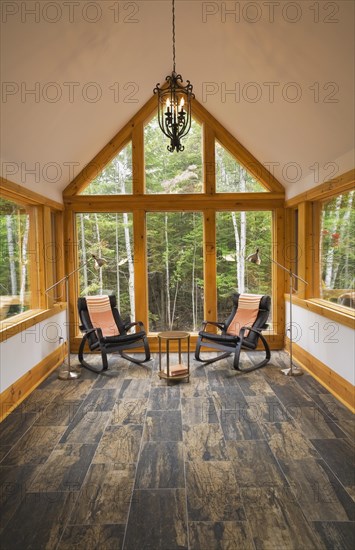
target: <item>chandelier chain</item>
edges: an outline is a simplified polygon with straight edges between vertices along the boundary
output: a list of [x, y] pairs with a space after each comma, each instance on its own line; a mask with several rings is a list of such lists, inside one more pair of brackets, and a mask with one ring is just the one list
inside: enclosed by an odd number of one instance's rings
[[193, 87], [189, 79], [184, 86], [182, 75], [176, 73], [175, 14], [175, 0], [172, 0], [172, 28], [173, 70], [172, 74], [167, 76], [163, 87], [158, 83], [154, 89], [154, 94], [158, 94], [158, 120], [159, 126], [165, 136], [170, 139], [170, 145], [166, 146], [169, 152], [180, 152], [184, 151], [184, 147], [180, 141], [190, 132], [192, 119], [191, 112], [191, 103], [195, 96], [192, 91]]
[[175, 73], [176, 62], [175, 45], [175, 0], [172, 0], [172, 22], [173, 40], [173, 72]]

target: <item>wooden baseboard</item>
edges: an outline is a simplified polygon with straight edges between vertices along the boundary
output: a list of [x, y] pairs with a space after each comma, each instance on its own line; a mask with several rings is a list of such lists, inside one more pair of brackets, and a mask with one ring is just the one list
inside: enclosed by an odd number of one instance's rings
[[0, 422], [5, 419], [7, 415], [11, 412], [54, 370], [62, 363], [67, 351], [67, 343], [65, 342], [51, 353], [39, 363], [27, 372], [20, 378], [0, 394]]
[[[355, 387], [341, 376], [297, 344], [293, 342], [293, 356], [299, 365], [308, 372], [352, 412], [355, 413]], [[286, 337], [286, 350], [289, 350], [289, 339]]]

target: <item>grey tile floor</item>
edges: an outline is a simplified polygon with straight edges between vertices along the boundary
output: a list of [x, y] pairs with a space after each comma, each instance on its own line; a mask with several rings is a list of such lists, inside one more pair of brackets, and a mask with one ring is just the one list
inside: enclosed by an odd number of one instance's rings
[[[84, 370], [80, 379], [68, 382], [59, 380], [56, 371], [0, 424], [1, 528], [1, 550], [63, 550], [67, 549], [134, 550], [240, 550], [277, 550], [354, 549], [354, 415], [309, 375], [296, 378], [285, 377], [280, 370], [289, 360], [284, 352], [273, 352], [271, 362], [265, 368], [246, 374], [232, 371], [228, 360], [205, 367], [192, 361], [190, 381], [168, 385], [157, 376], [157, 357], [142, 368], [112, 355], [109, 372], [98, 375]], [[242, 355], [243, 363], [253, 362], [257, 356], [255, 352]]]

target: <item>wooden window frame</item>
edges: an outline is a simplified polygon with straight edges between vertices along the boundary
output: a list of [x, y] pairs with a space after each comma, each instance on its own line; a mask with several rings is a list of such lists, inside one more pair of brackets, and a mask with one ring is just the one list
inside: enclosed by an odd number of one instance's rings
[[[293, 301], [296, 305], [351, 328], [355, 328], [355, 311], [345, 307], [320, 298], [321, 270], [320, 247], [320, 233], [322, 204], [341, 194], [354, 190], [355, 180], [355, 169], [352, 169], [331, 180], [286, 201], [287, 217], [297, 207], [299, 212], [298, 223], [298, 242], [300, 249], [306, 251], [298, 265], [298, 274], [308, 282], [307, 286], [299, 284], [299, 292]], [[287, 242], [289, 243], [289, 234], [287, 234]], [[290, 299], [285, 294], [285, 300]]]
[[[60, 303], [54, 304], [53, 300], [45, 293], [45, 289], [53, 284], [54, 271], [52, 262], [46, 260], [46, 254], [55, 245], [58, 251], [55, 259], [57, 276], [64, 272], [64, 257], [61, 252], [63, 247], [62, 230], [64, 205], [52, 200], [1, 177], [0, 182], [0, 189], [1, 197], [20, 205], [25, 206], [30, 218], [30, 225], [28, 249], [30, 254], [29, 273], [31, 288], [31, 309], [25, 312], [11, 317], [0, 322], [0, 342], [5, 341], [12, 336], [61, 311], [65, 305]], [[58, 241], [53, 244], [52, 225], [51, 216], [54, 212], [56, 221]]]

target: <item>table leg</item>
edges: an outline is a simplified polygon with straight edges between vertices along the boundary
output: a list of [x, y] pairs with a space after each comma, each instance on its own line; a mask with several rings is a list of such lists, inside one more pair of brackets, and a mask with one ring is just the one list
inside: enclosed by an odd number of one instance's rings
[[169, 339], [167, 339], [166, 344], [166, 348], [167, 364], [167, 374], [168, 378], [170, 376], [169, 365]]
[[162, 371], [162, 356], [161, 343], [161, 339], [162, 338], [158, 337], [159, 349], [159, 371]]

